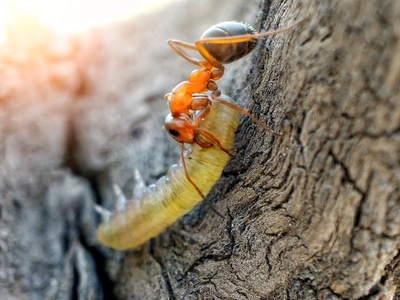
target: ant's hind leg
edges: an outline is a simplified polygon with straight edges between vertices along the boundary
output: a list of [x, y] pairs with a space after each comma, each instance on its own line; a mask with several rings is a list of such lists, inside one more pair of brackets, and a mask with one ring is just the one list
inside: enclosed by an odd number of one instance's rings
[[207, 69], [211, 69], [212, 66], [206, 61], [200, 60], [191, 56], [182, 49], [184, 48], [194, 50], [198, 52], [198, 49], [196, 45], [177, 40], [169, 39], [167, 42], [170, 47], [178, 54], [186, 60], [191, 63], [200, 67], [203, 67]]

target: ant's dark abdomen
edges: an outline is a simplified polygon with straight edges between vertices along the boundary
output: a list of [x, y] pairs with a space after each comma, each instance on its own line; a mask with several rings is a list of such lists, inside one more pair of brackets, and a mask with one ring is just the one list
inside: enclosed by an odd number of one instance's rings
[[220, 23], [211, 27], [204, 32], [199, 41], [211, 38], [221, 38], [225, 39], [226, 43], [210, 43], [204, 42], [202, 44], [207, 50], [215, 59], [223, 64], [226, 64], [238, 60], [251, 52], [257, 46], [257, 39], [255, 38], [248, 41], [240, 42], [232, 41], [228, 38], [233, 37], [247, 35], [251, 35], [256, 33], [255, 29], [251, 26], [243, 23], [232, 21]]

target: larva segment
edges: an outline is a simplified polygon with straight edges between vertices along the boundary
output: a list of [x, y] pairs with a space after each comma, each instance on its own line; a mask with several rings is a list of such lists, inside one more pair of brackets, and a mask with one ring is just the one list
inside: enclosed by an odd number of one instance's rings
[[[97, 231], [97, 239], [105, 245], [118, 250], [124, 250], [138, 247], [150, 239], [156, 236], [199, 203], [202, 199], [191, 183], [186, 179], [181, 160], [177, 165], [173, 165], [165, 176], [159, 179], [155, 185], [144, 188], [135, 189], [133, 199], [125, 203], [125, 208], [116, 211], [103, 220]], [[207, 195], [212, 187], [220, 177], [224, 167], [230, 159], [229, 155], [216, 146], [202, 148], [196, 144], [192, 144], [190, 153], [186, 154], [185, 160], [188, 172], [193, 180], [203, 193]], [[240, 113], [221, 103], [214, 102], [210, 113], [198, 127], [211, 133], [220, 140], [223, 148], [232, 151], [234, 144], [234, 136], [240, 120]], [[220, 96], [222, 100], [233, 102], [228, 96]]]

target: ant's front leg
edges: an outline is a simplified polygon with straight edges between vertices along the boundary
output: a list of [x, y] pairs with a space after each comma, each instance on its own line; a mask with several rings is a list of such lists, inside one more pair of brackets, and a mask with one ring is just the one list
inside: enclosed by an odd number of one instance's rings
[[[209, 109], [204, 110], [206, 111], [201, 111], [204, 109], [211, 106], [211, 102], [212, 103], [209, 97], [205, 94], [193, 94], [192, 97], [192, 101], [190, 107], [190, 109], [195, 111], [199, 111], [200, 117], [204, 119], [208, 114], [209, 113]], [[197, 119], [197, 117], [194, 118]], [[199, 124], [201, 122], [200, 120]]]
[[197, 130], [199, 129], [197, 128], [202, 121], [207, 117], [211, 110], [211, 107], [212, 103], [208, 96], [207, 95], [203, 95], [208, 99], [207, 105], [200, 110], [195, 114], [194, 113], [193, 122], [192, 124], [196, 131]]
[[211, 133], [210, 132], [203, 129], [198, 128], [198, 125], [204, 120], [211, 110], [211, 102], [210, 100], [210, 105], [206, 107], [197, 113], [194, 118], [193, 123], [193, 127], [196, 127], [193, 141], [201, 147], [206, 148], [210, 147], [214, 145], [218, 146], [221, 150], [230, 155], [232, 155], [231, 151], [228, 150], [223, 147], [220, 140]]

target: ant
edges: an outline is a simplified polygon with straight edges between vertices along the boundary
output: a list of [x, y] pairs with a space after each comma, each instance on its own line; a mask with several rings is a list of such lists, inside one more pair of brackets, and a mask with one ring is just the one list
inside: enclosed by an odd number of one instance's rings
[[[245, 56], [255, 49], [259, 38], [273, 35], [287, 31], [303, 23], [305, 19], [288, 27], [272, 31], [257, 33], [253, 27], [243, 23], [232, 21], [220, 23], [211, 27], [204, 32], [198, 41], [192, 44], [176, 40], [167, 41], [173, 50], [189, 62], [201, 68], [193, 71], [189, 76], [188, 80], [180, 83], [169, 93], [165, 96], [169, 106], [170, 112], [166, 118], [164, 129], [181, 145], [181, 158], [187, 180], [191, 183], [204, 200], [205, 196], [192, 180], [187, 171], [184, 156], [184, 144], [197, 144], [204, 149], [216, 145], [223, 151], [231, 155], [231, 153], [222, 147], [220, 141], [213, 134], [198, 127], [201, 122], [205, 119], [210, 111], [213, 102], [219, 102], [242, 114], [251, 118], [254, 123], [276, 135], [282, 135], [269, 128], [248, 111], [220, 98], [221, 93], [216, 82], [223, 76], [225, 68], [223, 64], [231, 63]], [[184, 51], [184, 48], [197, 51], [205, 60], [202, 60], [192, 57]], [[200, 137], [206, 138], [209, 142], [205, 142]], [[206, 92], [211, 92], [210, 97]]]

